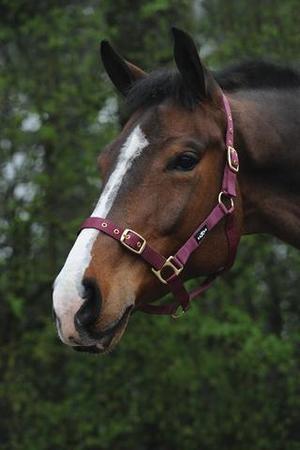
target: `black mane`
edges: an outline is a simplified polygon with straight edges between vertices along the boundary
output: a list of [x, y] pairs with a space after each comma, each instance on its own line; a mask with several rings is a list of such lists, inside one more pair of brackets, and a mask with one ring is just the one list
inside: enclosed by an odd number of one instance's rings
[[[291, 89], [296, 87], [300, 87], [300, 73], [294, 68], [264, 61], [247, 61], [242, 63], [229, 66], [223, 70], [212, 73], [223, 90], [230, 92], [241, 89], [261, 89], [265, 88], [276, 89]], [[162, 69], [150, 73], [147, 77], [136, 82], [129, 91], [126, 100], [126, 112], [130, 114], [140, 108], [158, 104], [168, 98], [173, 98], [175, 102], [187, 108], [193, 108], [197, 105], [198, 101], [189, 91], [184, 85], [183, 80], [179, 72], [171, 69]]]
[[300, 72], [290, 66], [285, 66], [265, 61], [246, 61], [246, 62], [230, 66], [219, 72], [215, 72], [215, 77], [220, 85], [224, 90], [231, 91], [239, 89], [258, 89], [263, 88], [288, 89], [300, 86]]

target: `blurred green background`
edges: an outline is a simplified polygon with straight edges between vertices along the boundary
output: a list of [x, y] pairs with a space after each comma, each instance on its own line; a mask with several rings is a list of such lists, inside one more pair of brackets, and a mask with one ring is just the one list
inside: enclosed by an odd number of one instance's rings
[[299, 333], [300, 323], [299, 280], [300, 254], [294, 249], [266, 236], [243, 238], [234, 269], [204, 296], [181, 321], [172, 322], [168, 319], [135, 314], [122, 341], [113, 353], [105, 357], [76, 353], [59, 343], [51, 316], [51, 285], [74, 241], [78, 224], [90, 213], [99, 193], [100, 182], [95, 162], [100, 149], [119, 131], [118, 110], [120, 102], [103, 72], [98, 53], [99, 40], [109, 38], [123, 55], [147, 69], [172, 62], [171, 25], [176, 24], [194, 35], [206, 63], [216, 70], [230, 62], [250, 57], [266, 57], [286, 63], [300, 60], [300, 0], [197, 0], [118, 0], [44, 1], [0, 0], [0, 114], [0, 160], [1, 166], [0, 189], [0, 324], [1, 342], [0, 365], [0, 450], [44, 450], [48, 449], [101, 450], [296, 450], [300, 449], [299, 410], [300, 406]]

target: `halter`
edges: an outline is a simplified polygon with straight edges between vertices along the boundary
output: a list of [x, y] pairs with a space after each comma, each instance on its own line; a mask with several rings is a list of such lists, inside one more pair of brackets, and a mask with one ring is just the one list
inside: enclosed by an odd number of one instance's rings
[[[151, 270], [161, 283], [166, 284], [176, 299], [173, 303], [164, 305], [142, 304], [135, 308], [151, 314], [166, 314], [176, 318], [180, 316], [176, 312], [180, 305], [182, 309], [180, 315], [190, 307], [190, 301], [208, 289], [217, 276], [230, 268], [234, 261], [239, 240], [239, 235], [234, 218], [234, 200], [236, 196], [236, 180], [239, 169], [238, 155], [233, 146], [234, 138], [233, 120], [229, 103], [227, 98], [223, 93], [222, 95], [227, 121], [226, 137], [225, 142], [227, 152], [221, 190], [218, 196], [218, 202], [205, 220], [201, 223], [175, 255], [166, 258], [151, 247], [143, 236], [131, 229], [116, 225], [108, 219], [97, 217], [90, 217], [84, 221], [80, 229], [93, 228], [102, 232], [116, 240], [129, 251], [139, 256], [151, 266]], [[207, 235], [224, 217], [227, 217], [225, 231], [228, 243], [228, 257], [226, 265], [210, 275], [196, 288], [189, 292], [186, 289], [183, 282], [179, 276], [183, 270], [192, 253], [197, 250]]]

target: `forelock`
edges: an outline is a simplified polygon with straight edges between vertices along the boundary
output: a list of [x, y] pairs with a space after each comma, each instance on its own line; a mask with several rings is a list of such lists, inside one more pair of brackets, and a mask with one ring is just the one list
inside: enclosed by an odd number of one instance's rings
[[147, 108], [161, 103], [167, 99], [171, 99], [178, 105], [188, 109], [193, 109], [199, 102], [185, 86], [181, 74], [174, 70], [170, 69], [152, 71], [147, 77], [140, 79], [133, 84], [126, 97], [125, 104], [125, 113], [129, 115], [141, 108]]

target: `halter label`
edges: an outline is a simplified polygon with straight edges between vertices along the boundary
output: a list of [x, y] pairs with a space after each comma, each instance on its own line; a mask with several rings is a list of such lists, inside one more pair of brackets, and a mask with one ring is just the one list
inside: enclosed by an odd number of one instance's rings
[[208, 228], [206, 225], [202, 227], [194, 236], [197, 242], [200, 243], [201, 241], [205, 236], [208, 230]]

